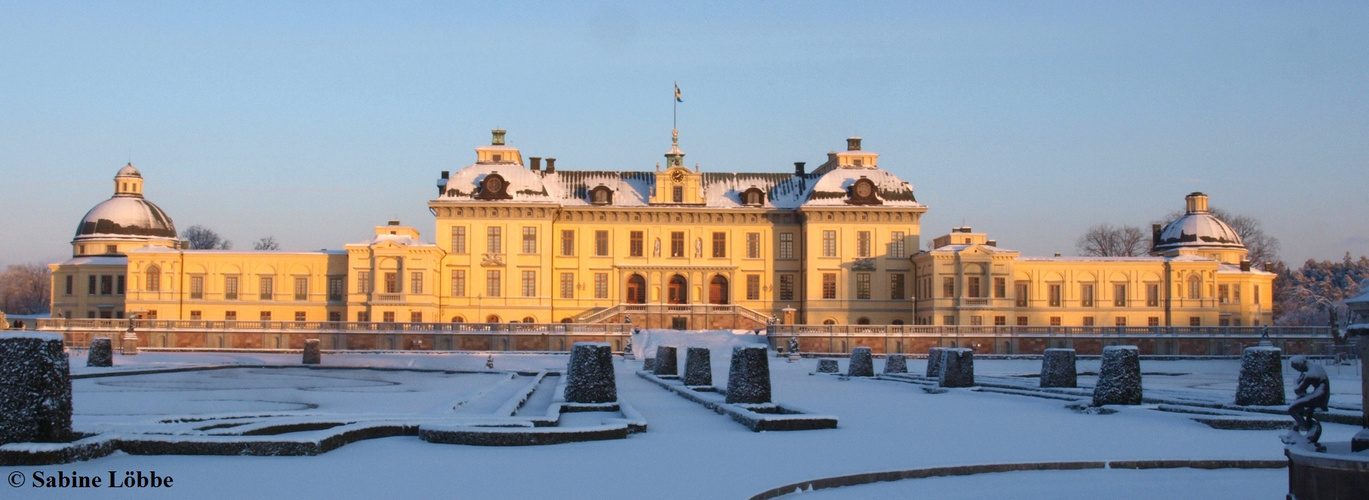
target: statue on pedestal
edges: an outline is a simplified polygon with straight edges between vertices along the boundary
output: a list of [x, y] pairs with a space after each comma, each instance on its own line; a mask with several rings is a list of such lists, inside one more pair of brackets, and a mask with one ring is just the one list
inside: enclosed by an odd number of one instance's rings
[[1320, 409], [1324, 411], [1328, 409], [1330, 392], [1328, 375], [1322, 366], [1317, 364], [1309, 364], [1305, 356], [1294, 356], [1289, 360], [1292, 368], [1300, 372], [1294, 392], [1297, 397], [1290, 405], [1288, 413], [1294, 418], [1295, 426], [1283, 440], [1289, 444], [1299, 441], [1310, 443], [1321, 449], [1322, 445], [1318, 444], [1322, 429], [1321, 425], [1314, 417], [1315, 410]]

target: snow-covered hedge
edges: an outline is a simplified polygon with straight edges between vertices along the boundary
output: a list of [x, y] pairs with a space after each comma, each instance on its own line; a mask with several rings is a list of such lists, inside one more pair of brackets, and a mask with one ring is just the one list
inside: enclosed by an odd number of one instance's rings
[[1125, 345], [1121, 346], [1107, 346], [1103, 350], [1098, 382], [1094, 390], [1093, 405], [1098, 406], [1112, 404], [1137, 405], [1142, 403], [1141, 373], [1139, 363], [1139, 351], [1135, 345]]
[[658, 376], [678, 376], [678, 371], [677, 348], [674, 346], [658, 346], [657, 348], [654, 369], [653, 373]]
[[942, 352], [947, 348], [938, 347], [934, 347], [929, 350], [928, 359], [925, 376], [930, 378], [939, 377], [940, 369], [942, 358]]
[[566, 401], [572, 403], [601, 403], [617, 401], [611, 346], [604, 342], [578, 342], [573, 345], [568, 367], [566, 385], [564, 396]]
[[848, 376], [855, 377], [870, 377], [874, 376], [871, 351], [870, 347], [853, 347], [848, 365]]
[[1255, 346], [1244, 349], [1235, 401], [1236, 405], [1285, 405], [1285, 400], [1281, 359], [1281, 349], [1271, 346]]
[[767, 350], [765, 346], [734, 346], [729, 371], [729, 377], [727, 387], [726, 404], [752, 404], [767, 403], [771, 401], [771, 387], [768, 366]]
[[839, 368], [837, 360], [833, 359], [819, 359], [816, 371], [819, 373], [839, 373]]
[[321, 364], [321, 358], [320, 339], [307, 339], [304, 341], [302, 361], [303, 364]]
[[974, 385], [973, 350], [968, 348], [946, 348], [941, 351], [941, 359], [938, 380], [940, 387], [969, 387]]
[[890, 354], [886, 359], [883, 371], [884, 374], [907, 373], [906, 358], [903, 354]]
[[1049, 348], [1044, 351], [1040, 376], [1040, 387], [1046, 388], [1053, 387], [1060, 387], [1073, 388], [1077, 387], [1076, 350], [1072, 349], [1060, 348]]
[[72, 390], [68, 357], [60, 335], [51, 334], [0, 335], [0, 444], [15, 442], [65, 442], [71, 440]]
[[687, 386], [712, 386], [712, 373], [709, 348], [700, 346], [691, 346], [687, 348], [686, 357], [686, 364], [683, 384]]
[[112, 367], [112, 343], [110, 337], [95, 337], [90, 340], [87, 362], [87, 367]]

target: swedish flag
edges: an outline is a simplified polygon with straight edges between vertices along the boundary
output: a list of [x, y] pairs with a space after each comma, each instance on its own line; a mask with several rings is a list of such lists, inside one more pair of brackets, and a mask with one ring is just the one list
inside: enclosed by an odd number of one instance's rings
[[682, 95], [677, 83], [676, 85], [675, 83], [674, 92], [676, 102], [682, 102]]

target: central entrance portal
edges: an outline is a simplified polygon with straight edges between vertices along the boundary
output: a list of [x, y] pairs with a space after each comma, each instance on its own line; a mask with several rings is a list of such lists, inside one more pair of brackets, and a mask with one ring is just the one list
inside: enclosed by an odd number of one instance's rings
[[675, 275], [669, 280], [668, 287], [668, 304], [688, 304], [687, 290], [688, 286], [685, 278], [679, 275]]

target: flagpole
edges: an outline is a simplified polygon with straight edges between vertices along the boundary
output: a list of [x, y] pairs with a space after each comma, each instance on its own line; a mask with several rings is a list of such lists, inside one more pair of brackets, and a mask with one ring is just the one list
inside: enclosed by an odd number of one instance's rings
[[[677, 106], [679, 100], [677, 96], [673, 94], [672, 97], [672, 130], [677, 129]], [[673, 82], [676, 90], [678, 90], [678, 82]]]

